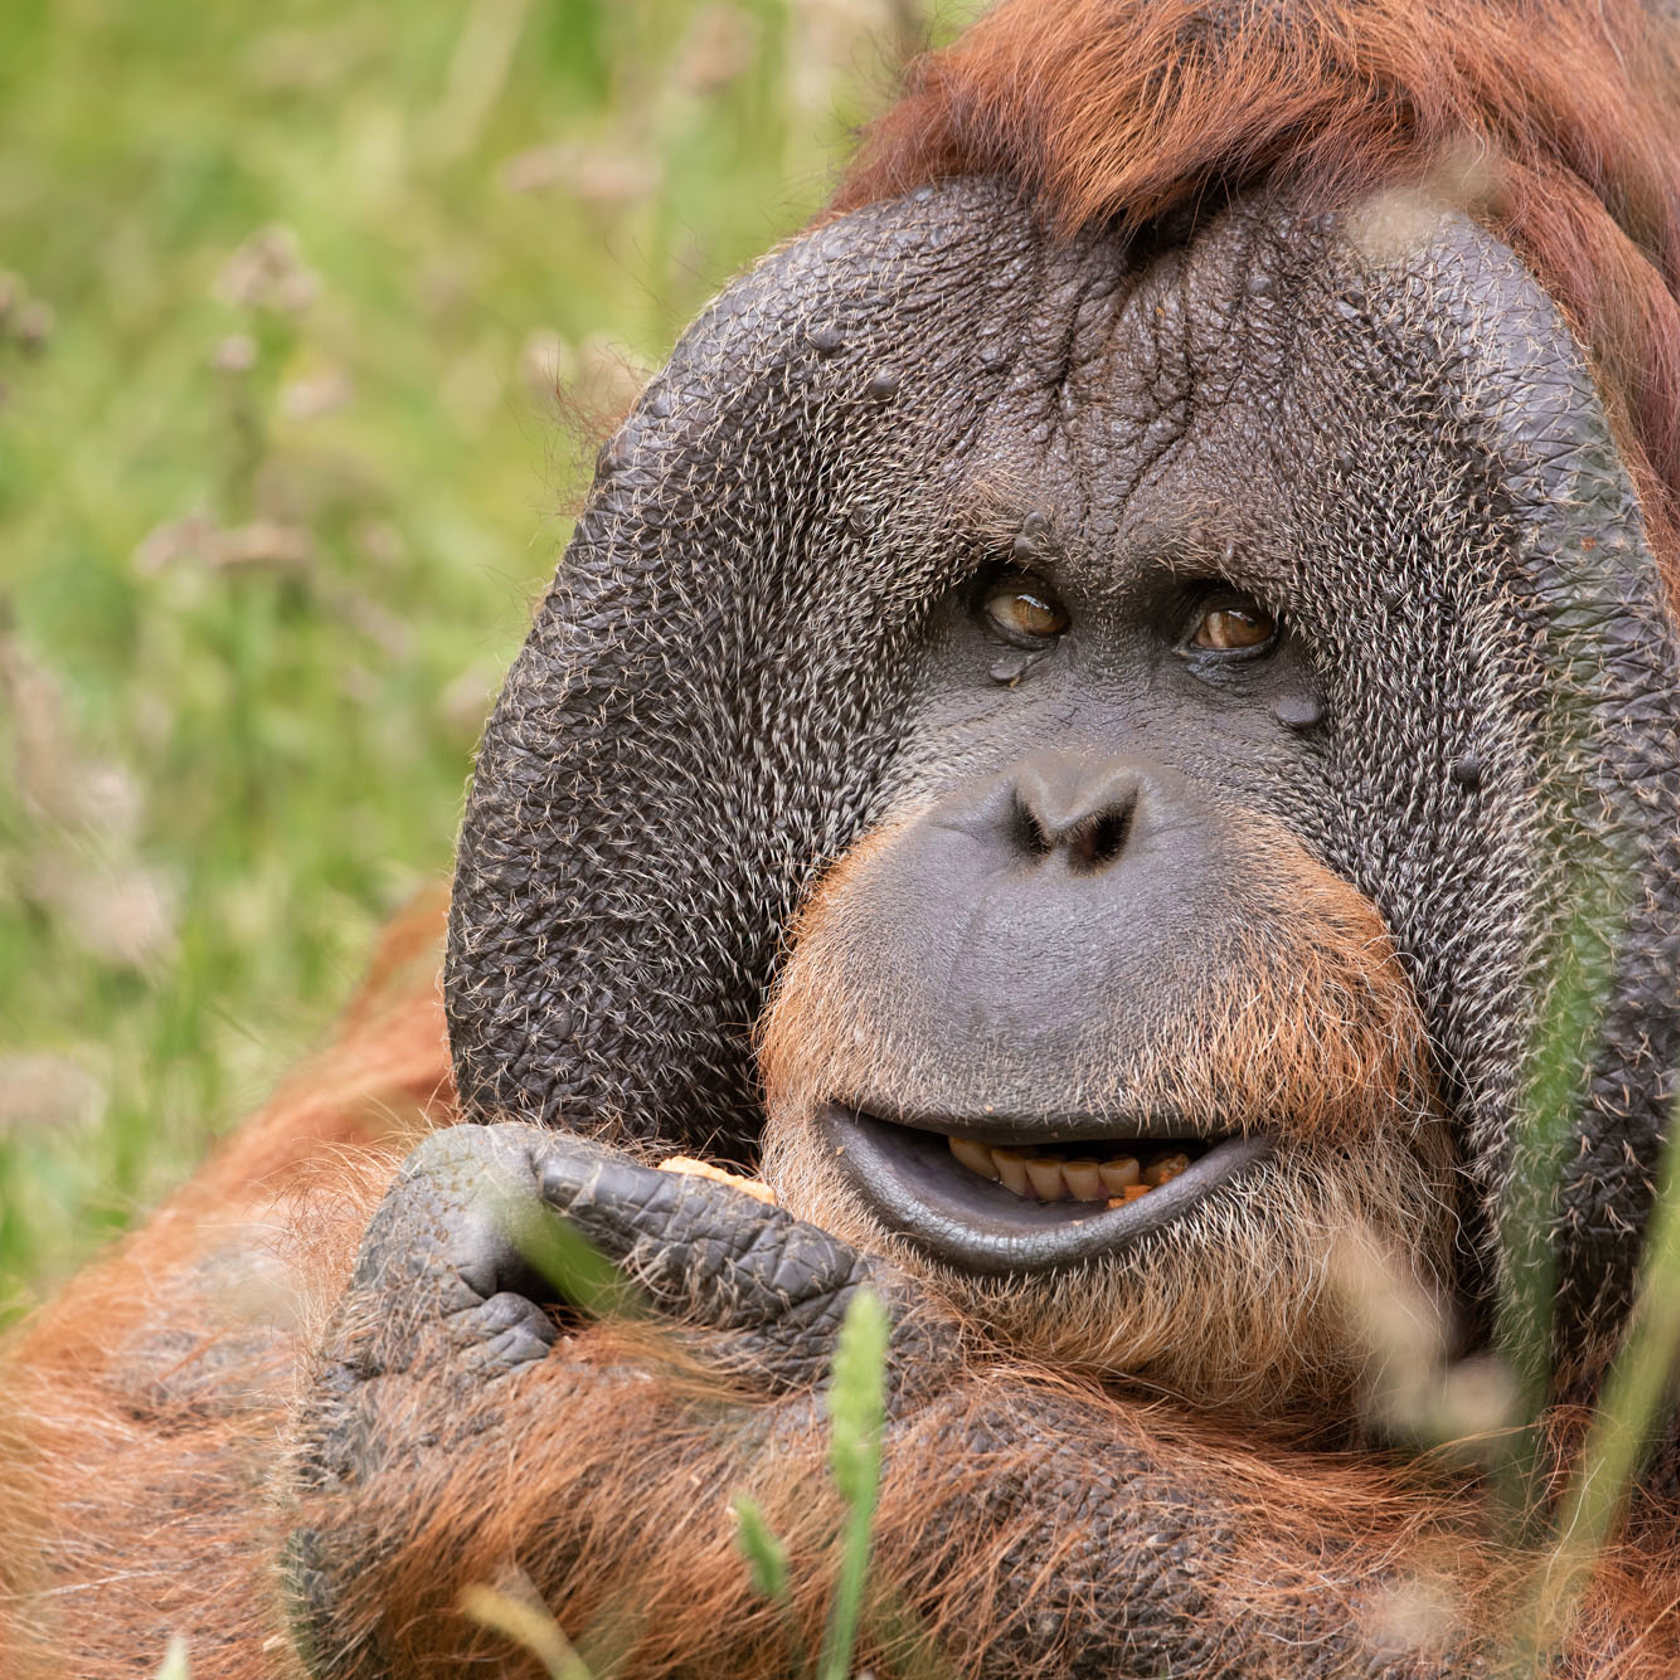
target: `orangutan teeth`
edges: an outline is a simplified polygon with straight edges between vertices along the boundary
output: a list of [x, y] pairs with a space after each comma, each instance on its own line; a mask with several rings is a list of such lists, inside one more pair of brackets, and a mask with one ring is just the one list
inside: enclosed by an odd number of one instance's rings
[[993, 1151], [983, 1144], [973, 1140], [952, 1136], [947, 1139], [951, 1152], [964, 1166], [983, 1177], [996, 1181], [1003, 1176], [993, 1159]]
[[1005, 1186], [1019, 1196], [1025, 1197], [1030, 1193], [1025, 1159], [1019, 1152], [1003, 1148], [996, 1148], [991, 1151], [992, 1159], [998, 1170], [999, 1177]]
[[1026, 1163], [1026, 1172], [1034, 1195], [1041, 1201], [1057, 1201], [1067, 1198], [1067, 1188], [1062, 1169], [1062, 1162], [1055, 1158], [1030, 1158]]
[[1073, 1199], [1081, 1201], [1097, 1201], [1107, 1199], [1100, 1175], [1099, 1165], [1093, 1160], [1068, 1160], [1062, 1165], [1061, 1173], [1069, 1194]]
[[1057, 1151], [1039, 1151], [1029, 1154], [1022, 1149], [987, 1145], [977, 1140], [951, 1135], [946, 1138], [951, 1153], [960, 1164], [981, 1177], [999, 1183], [1018, 1196], [1043, 1202], [1064, 1201], [1105, 1202], [1113, 1207], [1134, 1200], [1182, 1173], [1190, 1165], [1191, 1155], [1180, 1149], [1156, 1150], [1144, 1166], [1136, 1156], [1118, 1155], [1099, 1160], [1095, 1155], [1067, 1155]]
[[1101, 1181], [1106, 1191], [1111, 1195], [1121, 1195], [1129, 1188], [1138, 1184], [1141, 1171], [1139, 1163], [1135, 1157], [1114, 1157], [1101, 1163], [1098, 1168]]
[[1159, 1186], [1186, 1170], [1190, 1163], [1187, 1156], [1180, 1151], [1157, 1156], [1144, 1171], [1143, 1182], [1151, 1188]]

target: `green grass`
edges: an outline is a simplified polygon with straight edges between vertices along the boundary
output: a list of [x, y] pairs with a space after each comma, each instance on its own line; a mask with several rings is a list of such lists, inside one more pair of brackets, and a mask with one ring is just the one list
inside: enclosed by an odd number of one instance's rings
[[484, 709], [563, 541], [593, 441], [576, 415], [608, 416], [715, 287], [822, 202], [851, 124], [884, 92], [914, 6], [830, 9], [786, 0], [411, 0], [401, 8], [315, 0], [185, 7], [154, 0], [0, 0], [0, 490], [0, 1318], [16, 1311], [168, 1188], [324, 1029], [347, 995], [379, 924], [418, 884], [446, 872], [471, 747]]

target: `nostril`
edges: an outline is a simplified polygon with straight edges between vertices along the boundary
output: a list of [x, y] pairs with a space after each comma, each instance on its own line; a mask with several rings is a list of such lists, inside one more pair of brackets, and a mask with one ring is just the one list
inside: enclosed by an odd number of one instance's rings
[[1086, 875], [1118, 864], [1132, 836], [1134, 816], [1145, 782], [1137, 770], [1118, 762], [1059, 755], [1024, 760], [1016, 769], [1007, 788], [1008, 806], [992, 817], [1016, 858], [1034, 866], [1059, 857], [1063, 867]]
[[1055, 842], [1036, 812], [1018, 798], [1015, 805], [1015, 842], [1020, 852], [1036, 863], [1047, 857], [1055, 850]]
[[1083, 820], [1070, 831], [1065, 840], [1070, 862], [1081, 870], [1093, 872], [1107, 867], [1119, 858], [1125, 846], [1131, 818], [1131, 806], [1112, 806]]

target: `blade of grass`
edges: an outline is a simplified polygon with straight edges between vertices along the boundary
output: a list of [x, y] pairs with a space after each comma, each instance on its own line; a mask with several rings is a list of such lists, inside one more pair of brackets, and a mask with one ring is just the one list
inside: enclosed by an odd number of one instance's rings
[[551, 1680], [592, 1680], [591, 1672], [553, 1618], [536, 1604], [487, 1586], [469, 1586], [461, 1594], [460, 1607], [463, 1614], [476, 1623], [504, 1637], [541, 1660]]
[[[1672, 1140], [1666, 1151], [1658, 1197], [1651, 1216], [1647, 1247], [1630, 1332], [1605, 1383], [1601, 1400], [1560, 1504], [1552, 1543], [1534, 1572], [1527, 1614], [1514, 1652], [1516, 1673], [1537, 1676], [1553, 1673], [1561, 1643], [1588, 1588], [1600, 1557], [1623, 1513], [1665, 1410], [1668, 1383], [1680, 1354], [1680, 1151]], [[1670, 1130], [1680, 1123], [1679, 1103]]]
[[499, 1217], [503, 1230], [527, 1262], [555, 1289], [558, 1299], [597, 1319], [643, 1318], [648, 1315], [647, 1304], [633, 1282], [558, 1213], [541, 1205], [523, 1188], [509, 1183], [499, 1195]]
[[772, 1530], [759, 1505], [747, 1495], [738, 1495], [730, 1505], [738, 1522], [737, 1545], [747, 1561], [754, 1590], [762, 1596], [775, 1602], [784, 1603], [790, 1598], [790, 1584], [787, 1549]]
[[750, 1578], [756, 1592], [780, 1608], [788, 1636], [792, 1672], [799, 1675], [808, 1672], [808, 1659], [794, 1610], [787, 1548], [771, 1528], [760, 1506], [747, 1495], [737, 1495], [731, 1506], [737, 1520], [737, 1545], [748, 1563]]
[[190, 1680], [190, 1669], [187, 1643], [182, 1635], [171, 1635], [163, 1662], [156, 1672], [155, 1680]]
[[879, 1489], [885, 1409], [886, 1364], [890, 1323], [884, 1304], [871, 1290], [860, 1289], [846, 1310], [839, 1334], [829, 1394], [831, 1425], [830, 1470], [846, 1507], [841, 1542], [841, 1567], [819, 1667], [819, 1680], [847, 1680], [856, 1642]]
[[1516, 1381], [1520, 1427], [1510, 1433], [1496, 1475], [1496, 1490], [1509, 1540], [1517, 1542], [1530, 1531], [1542, 1507], [1544, 1468], [1536, 1422], [1548, 1397], [1551, 1379], [1558, 1195], [1569, 1151], [1575, 1146], [1580, 1110], [1613, 980], [1626, 896], [1607, 872], [1574, 869], [1574, 909], [1562, 933], [1551, 965], [1551, 980], [1528, 1060], [1526, 1098], [1514, 1141], [1500, 1227], [1504, 1284], [1498, 1308], [1495, 1340]]

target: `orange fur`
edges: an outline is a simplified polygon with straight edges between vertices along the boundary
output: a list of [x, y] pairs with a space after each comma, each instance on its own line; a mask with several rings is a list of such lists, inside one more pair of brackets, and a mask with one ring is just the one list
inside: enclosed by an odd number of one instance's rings
[[[889, 1438], [858, 1663], [880, 1674], [1054, 1674], [1065, 1643], [1090, 1634], [1105, 1594], [1122, 1601], [1149, 1583], [1082, 1573], [1086, 1549], [1111, 1520], [1135, 1539], [1141, 1573], [1187, 1522], [1220, 1525], [1230, 1550], [1206, 1560], [1195, 1618], [1222, 1668], [1258, 1680], [1301, 1680], [1312, 1627], [1363, 1628], [1423, 1680], [1466, 1633], [1519, 1626], [1542, 1558], [1488, 1546], [1481, 1502], [1469, 1484], [1367, 1457], [1303, 1453], [1208, 1429], [1026, 1365], [1003, 1364], [959, 1373], [944, 1403], [894, 1426]], [[346, 1633], [377, 1644], [384, 1673], [452, 1672], [481, 1663], [502, 1674], [541, 1674], [459, 1610], [463, 1589], [487, 1582], [538, 1600], [601, 1670], [653, 1680], [683, 1675], [782, 1680], [819, 1646], [838, 1571], [841, 1510], [826, 1471], [828, 1430], [811, 1396], [756, 1402], [662, 1362], [646, 1340], [608, 1325], [585, 1330], [554, 1356], [466, 1403], [418, 1377], [402, 1395], [384, 1397], [378, 1414], [447, 1444], [348, 1494], [336, 1490], [321, 1516], [368, 1565]], [[1599, 1561], [1593, 1593], [1555, 1630], [1594, 1680], [1670, 1680], [1680, 1652], [1671, 1606], [1677, 1577], [1642, 1553], [1613, 1548]], [[732, 1502], [743, 1494], [755, 1501], [787, 1548], [793, 1599], [785, 1610], [756, 1593], [738, 1546]], [[515, 1453], [496, 1446], [514, 1417], [535, 1420]], [[1090, 1490], [1093, 1503], [1034, 1496], [1060, 1485]], [[1025, 1661], [1018, 1644], [1046, 1626], [1056, 1631]], [[1370, 1672], [1356, 1669], [1309, 1667], [1317, 1677]], [[924, 1661], [931, 1645], [949, 1667]]]
[[336, 1043], [293, 1077], [152, 1220], [11, 1337], [0, 1376], [0, 1460], [9, 1497], [0, 1506], [0, 1672], [9, 1678], [151, 1673], [172, 1631], [192, 1639], [194, 1676], [256, 1676], [290, 1672], [272, 1609], [262, 1487], [273, 1466], [301, 1350], [340, 1285], [365, 1221], [396, 1164], [425, 1130], [453, 1119], [453, 1097], [436, 974], [442, 921], [438, 894], [390, 929]]

